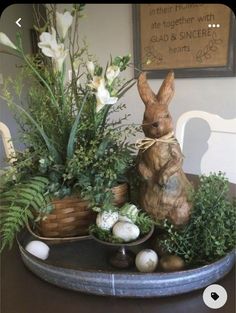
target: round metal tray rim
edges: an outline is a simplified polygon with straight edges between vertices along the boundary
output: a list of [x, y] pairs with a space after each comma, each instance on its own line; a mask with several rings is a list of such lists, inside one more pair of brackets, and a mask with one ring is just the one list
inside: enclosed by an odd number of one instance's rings
[[[186, 280], [183, 282], [177, 279], [178, 284], [176, 284], [171, 281], [171, 287], [166, 280], [165, 284], [158, 280], [133, 281], [127, 278], [122, 281], [114, 277], [114, 275], [109, 275], [109, 282], [107, 279], [103, 279], [99, 276], [95, 278], [86, 276], [86, 273], [80, 272], [81, 275], [74, 276], [73, 269], [70, 274], [71, 280], [69, 286], [67, 280], [68, 278], [66, 272], [64, 273], [55, 271], [56, 276], [50, 276], [48, 272], [44, 270], [43, 275], [40, 275], [40, 267], [33, 267], [30, 258], [23, 255], [23, 261], [28, 268], [35, 274], [48, 282], [61, 287], [81, 292], [103, 296], [130, 297], [135, 297], [140, 298], [163, 297], [187, 293], [204, 287], [215, 282], [215, 281], [224, 276], [229, 272], [230, 268], [225, 269], [223, 273], [218, 273], [217, 275], [201, 279], [197, 283], [195, 275], [195, 280]], [[41, 266], [36, 262], [36, 266]], [[231, 262], [232, 264], [232, 257]]]
[[[219, 265], [220, 263], [224, 263], [227, 259], [228, 258], [230, 263], [230, 259], [234, 254], [234, 258], [235, 260], [235, 256], [236, 250], [234, 249], [225, 256], [218, 260], [209, 264], [204, 265], [204, 266], [186, 270], [183, 270], [175, 272], [154, 272], [150, 273], [134, 272], [130, 273], [129, 271], [112, 271], [98, 270], [86, 269], [86, 270], [81, 268], [73, 269], [57, 266], [57, 268], [65, 271], [69, 273], [72, 272], [91, 273], [91, 274], [100, 272], [99, 273], [99, 274], [119, 276], [121, 277], [123, 276], [127, 278], [127, 274], [129, 274], [133, 276], [144, 276], [148, 278], [150, 277], [152, 278], [158, 276], [161, 280], [162, 276], [166, 281], [167, 276], [171, 279], [175, 278], [179, 280], [179, 277], [176, 277], [176, 275], [181, 275], [185, 274], [189, 277], [192, 277], [188, 275], [191, 274], [194, 276], [199, 270], [204, 270], [209, 269], [209, 271], [214, 271], [213, 265]], [[51, 269], [55, 268], [55, 266], [47, 263], [39, 259], [25, 250], [20, 244], [18, 241], [20, 251], [27, 257], [34, 260], [35, 262]]]
[[[175, 272], [163, 273], [165, 272], [141, 273], [136, 271], [134, 267], [130, 270], [122, 270], [112, 269], [105, 260], [109, 250], [106, 246], [102, 245], [91, 239], [75, 243], [56, 245], [52, 245], [48, 260], [41, 260], [31, 254], [24, 248], [32, 237], [25, 232], [18, 242], [20, 252], [22, 260], [26, 267], [38, 277], [54, 285], [64, 288], [81, 292], [103, 296], [130, 297], [140, 298], [161, 297], [182, 294], [206, 287], [206, 286], [215, 282], [226, 275], [232, 269], [235, 259], [235, 250], [231, 251], [227, 255], [213, 263], [207, 264], [201, 267]], [[101, 253], [101, 258], [96, 258], [97, 253]], [[77, 251], [83, 253], [78, 255]], [[87, 261], [95, 259], [90, 263]]]

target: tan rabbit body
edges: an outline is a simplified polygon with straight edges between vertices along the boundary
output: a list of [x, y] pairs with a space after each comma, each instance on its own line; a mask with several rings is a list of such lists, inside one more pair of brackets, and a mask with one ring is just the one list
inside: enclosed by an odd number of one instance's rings
[[140, 197], [140, 206], [144, 209], [156, 219], [162, 219], [167, 218], [175, 225], [181, 225], [188, 222], [191, 208], [191, 203], [188, 202], [187, 196], [191, 185], [187, 179], [182, 169], [183, 157], [179, 144], [173, 134], [173, 126], [171, 117], [168, 110], [168, 105], [172, 98], [174, 93], [174, 73], [170, 71], [156, 96], [147, 83], [146, 73], [141, 73], [138, 80], [138, 88], [140, 96], [145, 105], [145, 111], [143, 121], [143, 130], [146, 138], [138, 144], [140, 150], [138, 156], [138, 169], [143, 179], [141, 184]]

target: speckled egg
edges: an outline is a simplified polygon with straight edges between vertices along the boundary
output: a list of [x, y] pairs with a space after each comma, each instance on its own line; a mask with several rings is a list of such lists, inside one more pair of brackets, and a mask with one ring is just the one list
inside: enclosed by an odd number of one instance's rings
[[155, 251], [151, 249], [144, 249], [137, 254], [135, 260], [135, 264], [137, 268], [140, 272], [154, 272], [157, 266], [158, 262], [158, 257]]
[[106, 211], [98, 213], [96, 220], [96, 223], [98, 227], [104, 230], [110, 230], [113, 226], [118, 220], [119, 215], [118, 212], [110, 211]]
[[28, 243], [25, 248], [26, 250], [27, 251], [33, 255], [43, 260], [46, 260], [48, 257], [50, 248], [44, 243], [45, 242], [35, 240]]

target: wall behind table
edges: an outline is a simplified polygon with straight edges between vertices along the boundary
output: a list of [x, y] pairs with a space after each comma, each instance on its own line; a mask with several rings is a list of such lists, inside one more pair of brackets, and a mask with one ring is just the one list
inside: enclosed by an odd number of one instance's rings
[[[26, 4], [15, 4], [6, 8], [3, 12], [0, 18], [0, 32], [6, 33], [9, 38], [15, 43], [16, 33], [18, 31], [21, 33], [23, 46], [26, 53], [31, 53], [31, 46], [30, 29], [32, 29], [33, 21], [33, 16], [32, 5]], [[5, 101], [0, 98], [0, 120], [8, 126], [11, 132], [15, 148], [18, 149], [23, 149], [23, 146], [18, 139], [19, 133], [19, 129], [16, 123], [13, 113], [9, 110]], [[14, 79], [19, 71], [20, 67], [23, 64], [19, 58], [9, 55], [0, 53], [0, 72], [2, 75], [4, 80], [10, 77]], [[7, 165], [4, 160], [5, 154], [2, 143], [2, 139], [0, 137], [0, 166], [2, 167]], [[21, 23], [22, 27], [20, 29], [14, 22], [21, 17]], [[2, 89], [3, 85], [0, 85], [0, 90]], [[3, 47], [1, 45], [1, 50]]]
[[[96, 55], [101, 64], [105, 66], [110, 54], [114, 55], [123, 55], [133, 51], [132, 14], [132, 4], [87, 4], [85, 8], [86, 17], [81, 20], [79, 30], [81, 37], [85, 36], [89, 45], [89, 51]], [[218, 77], [214, 78], [194, 78], [176, 79], [175, 84], [176, 88], [175, 95], [170, 105], [170, 110], [175, 124], [180, 115], [191, 110], [202, 110], [219, 115], [227, 119], [236, 117], [236, 77]], [[184, 148], [184, 153], [185, 157], [184, 164], [184, 170], [188, 173], [200, 174], [200, 161], [202, 156], [207, 149], [207, 140], [210, 134], [208, 125], [203, 120], [195, 119], [186, 126], [186, 134]], [[127, 112], [132, 114], [130, 118], [130, 122], [141, 123], [144, 110], [144, 106], [138, 94], [136, 85], [124, 96], [123, 100], [128, 104]], [[157, 91], [161, 84], [162, 80], [158, 79], [152, 79], [149, 82], [154, 91]], [[70, 9], [70, 5], [59, 5], [57, 10]], [[133, 76], [133, 70], [126, 71], [128, 79]], [[227, 154], [222, 162], [227, 162]]]

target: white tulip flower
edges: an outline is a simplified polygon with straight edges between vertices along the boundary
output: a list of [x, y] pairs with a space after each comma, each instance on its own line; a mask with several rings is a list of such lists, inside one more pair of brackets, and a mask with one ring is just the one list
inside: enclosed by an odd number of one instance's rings
[[119, 67], [115, 65], [112, 65], [108, 67], [106, 73], [106, 77], [107, 79], [109, 84], [111, 84], [116, 77], [120, 74], [120, 69]]
[[94, 74], [95, 66], [93, 62], [92, 61], [88, 61], [86, 64], [87, 68], [89, 72], [93, 77]]
[[2, 44], [11, 48], [17, 50], [17, 48], [13, 43], [8, 37], [5, 33], [1, 32], [0, 33], [0, 44]]
[[67, 48], [65, 51], [64, 46], [65, 45], [61, 43], [59, 44], [57, 43], [56, 38], [56, 32], [54, 28], [52, 28], [52, 34], [51, 34], [47, 32], [43, 32], [40, 36], [40, 41], [38, 44], [39, 48], [41, 48], [44, 55], [45, 55], [52, 58], [58, 71], [61, 71], [65, 59], [68, 53], [68, 52]]
[[100, 85], [102, 86], [99, 86], [95, 95], [96, 95], [97, 103], [96, 112], [98, 112], [105, 106], [103, 105], [109, 104], [111, 105], [116, 103], [118, 99], [117, 97], [111, 97], [108, 90], [103, 86], [105, 85]]
[[73, 21], [73, 17], [70, 12], [66, 11], [64, 14], [57, 12], [56, 13], [56, 22], [58, 33], [60, 38], [63, 39], [65, 38], [69, 28], [71, 27]]

